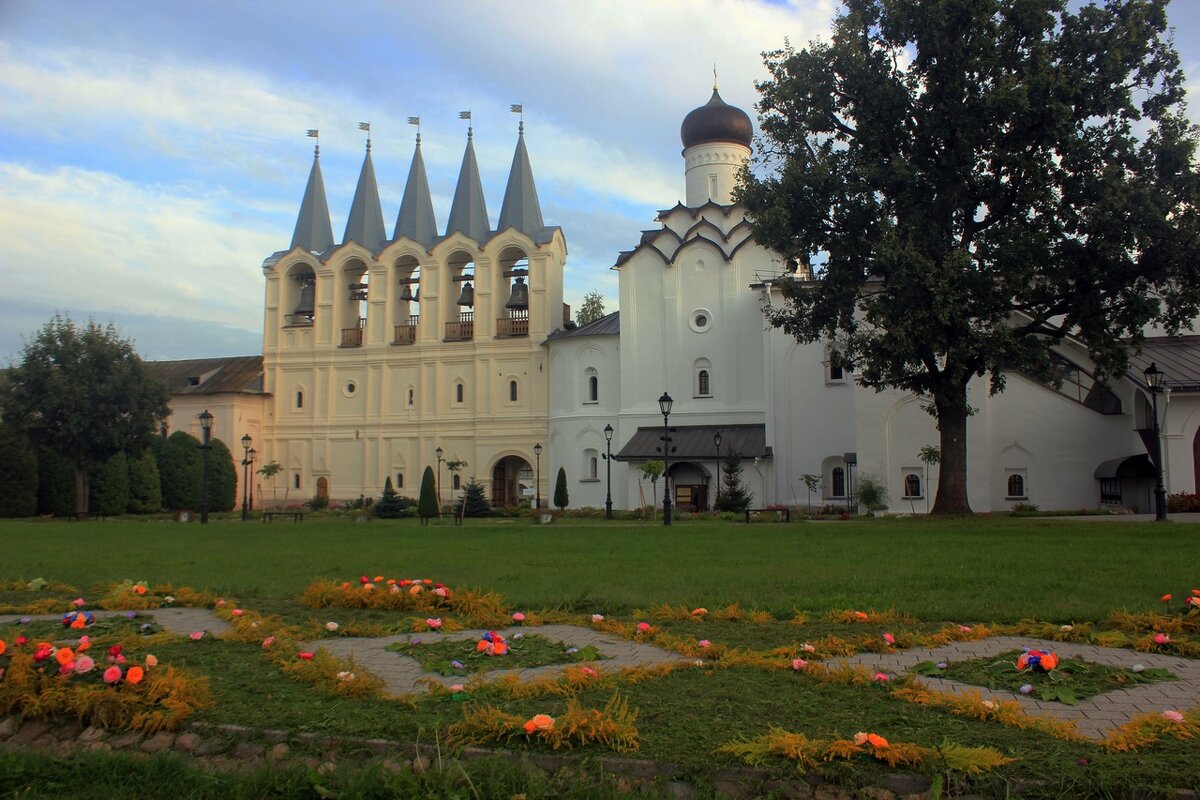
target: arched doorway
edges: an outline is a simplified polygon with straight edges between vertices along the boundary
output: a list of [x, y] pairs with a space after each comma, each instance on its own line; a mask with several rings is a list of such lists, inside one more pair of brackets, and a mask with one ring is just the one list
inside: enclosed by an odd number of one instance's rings
[[511, 455], [499, 460], [492, 473], [492, 490], [491, 503], [493, 507], [509, 507], [519, 505], [523, 500], [531, 502], [534, 495], [534, 472], [532, 466], [520, 456]]
[[709, 485], [711, 478], [709, 471], [701, 465], [693, 462], [671, 463], [669, 470], [669, 482], [673, 492], [672, 500], [674, 507], [680, 511], [695, 512], [709, 510]]
[[322, 476], [317, 479], [316, 486], [316, 493], [318, 498], [329, 500], [329, 483], [326, 477]]

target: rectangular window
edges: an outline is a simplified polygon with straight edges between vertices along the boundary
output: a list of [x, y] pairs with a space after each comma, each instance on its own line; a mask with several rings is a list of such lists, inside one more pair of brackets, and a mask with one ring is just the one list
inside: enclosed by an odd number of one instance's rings
[[301, 482], [301, 476], [297, 473], [293, 475], [293, 489], [299, 489]]
[[397, 473], [397, 477], [396, 488], [399, 489], [404, 487], [404, 477], [403, 473]]

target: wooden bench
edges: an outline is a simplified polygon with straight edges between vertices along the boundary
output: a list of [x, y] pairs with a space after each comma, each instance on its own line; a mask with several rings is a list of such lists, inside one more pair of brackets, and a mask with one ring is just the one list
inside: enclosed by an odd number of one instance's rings
[[782, 516], [784, 522], [790, 522], [790, 515], [791, 509], [787, 507], [783, 508], [763, 508], [755, 509], [747, 508], [745, 511], [745, 523], [749, 524], [753, 514], [760, 513], [774, 513]]
[[304, 512], [298, 511], [263, 511], [262, 518], [264, 523], [272, 523], [275, 517], [291, 517], [293, 523], [299, 523], [303, 521]]

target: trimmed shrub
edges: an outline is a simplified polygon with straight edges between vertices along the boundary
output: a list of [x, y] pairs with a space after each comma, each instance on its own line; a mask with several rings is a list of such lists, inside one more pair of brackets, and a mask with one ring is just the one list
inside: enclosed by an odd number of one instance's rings
[[210, 442], [211, 449], [209, 453], [208, 476], [209, 508], [214, 512], [228, 512], [240, 506], [240, 499], [237, 495], [237, 485], [238, 481], [237, 470], [234, 466], [231, 452], [221, 440], [213, 438]]
[[553, 500], [555, 506], [561, 510], [566, 508], [569, 504], [569, 497], [566, 472], [564, 467], [560, 467], [557, 476]]
[[115, 515], [124, 513], [129, 503], [129, 479], [127, 458], [125, 452], [117, 452], [103, 464], [92, 470], [89, 479], [89, 508], [92, 513], [108, 515]]
[[0, 425], [0, 517], [26, 517], [36, 514], [38, 503], [38, 461], [25, 436], [7, 425]]
[[435, 478], [432, 467], [427, 466], [423, 472], [417, 511], [423, 522], [427, 522], [429, 518], [438, 516], [440, 512], [435, 485]]
[[199, 509], [202, 475], [202, 458], [198, 439], [183, 431], [176, 431], [165, 439], [156, 439], [152, 446], [161, 482], [162, 504], [166, 510]]
[[153, 453], [148, 450], [139, 457], [127, 457], [129, 500], [126, 510], [129, 513], [139, 514], [156, 513], [162, 509], [162, 493], [157, 464]]

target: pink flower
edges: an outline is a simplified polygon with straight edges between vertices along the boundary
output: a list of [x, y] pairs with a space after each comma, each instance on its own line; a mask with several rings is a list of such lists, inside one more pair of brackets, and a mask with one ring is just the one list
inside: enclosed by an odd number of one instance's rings
[[147, 654], [144, 660], [144, 664], [147, 669], [153, 668], [158, 665], [158, 660], [156, 656], [152, 654]]
[[263, 649], [270, 649], [276, 641], [275, 637], [273, 635], [267, 637], [263, 640], [261, 645]]
[[1169, 643], [1171, 639], [1169, 635], [1164, 633], [1160, 633], [1155, 635], [1154, 639], [1155, 643], [1160, 644], [1160, 645]]
[[525, 621], [526, 617], [523, 613], [519, 612], [512, 613], [512, 619], [516, 622], [521, 622]]
[[588, 677], [596, 677], [598, 673], [595, 669], [584, 665], [581, 669], [582, 674]]
[[808, 662], [801, 658], [796, 658], [791, 661], [791, 666], [793, 670], [798, 671], [803, 670], [807, 666]]
[[464, 685], [460, 683], [450, 685], [450, 691], [453, 693], [460, 693], [464, 691]]
[[81, 607], [85, 605], [85, 601], [81, 596], [72, 601], [72, 604], [77, 607]]
[[226, 601], [223, 599], [218, 598], [215, 602], [215, 606], [218, 607], [222, 607], [226, 605]]
[[699, 641], [698, 644], [701, 648], [706, 648], [710, 647], [711, 643], [709, 640], [705, 639]]
[[326, 631], [334, 632], [338, 630], [340, 626], [336, 621], [330, 621], [325, 624]]
[[886, 673], [882, 672], [876, 672], [871, 679], [875, 682], [883, 683], [887, 682], [890, 678]]
[[895, 637], [890, 633], [885, 632], [882, 636], [886, 644], [891, 645], [895, 644]]
[[1173, 722], [1184, 722], [1184, 716], [1181, 712], [1173, 710], [1167, 710], [1162, 712], [1162, 716], [1166, 719]]
[[591, 619], [593, 623], [597, 623], [604, 620], [604, 615], [596, 613], [591, 615]]
[[432, 629], [437, 629], [443, 626], [443, 621], [439, 618], [429, 618], [424, 621], [428, 627]]
[[194, 641], [200, 641], [204, 636], [204, 631], [195, 631], [189, 634], [189, 638]]
[[74, 671], [75, 665], [75, 661], [69, 661], [64, 663], [59, 666], [59, 675], [65, 675], [70, 674]]
[[116, 666], [108, 667], [103, 674], [103, 678], [106, 683], [114, 684], [120, 680], [122, 675], [122, 670]]
[[77, 674], [84, 674], [92, 670], [95, 666], [94, 660], [88, 656], [78, 656], [74, 663], [74, 669]]
[[244, 611], [240, 609], [235, 608], [230, 612], [232, 617], [239, 617], [243, 615]]
[[649, 623], [644, 621], [637, 624], [637, 630], [643, 633], [648, 632], [652, 629]]
[[971, 626], [963, 625], [959, 625], [958, 627], [961, 632], [969, 632], [972, 630]]

